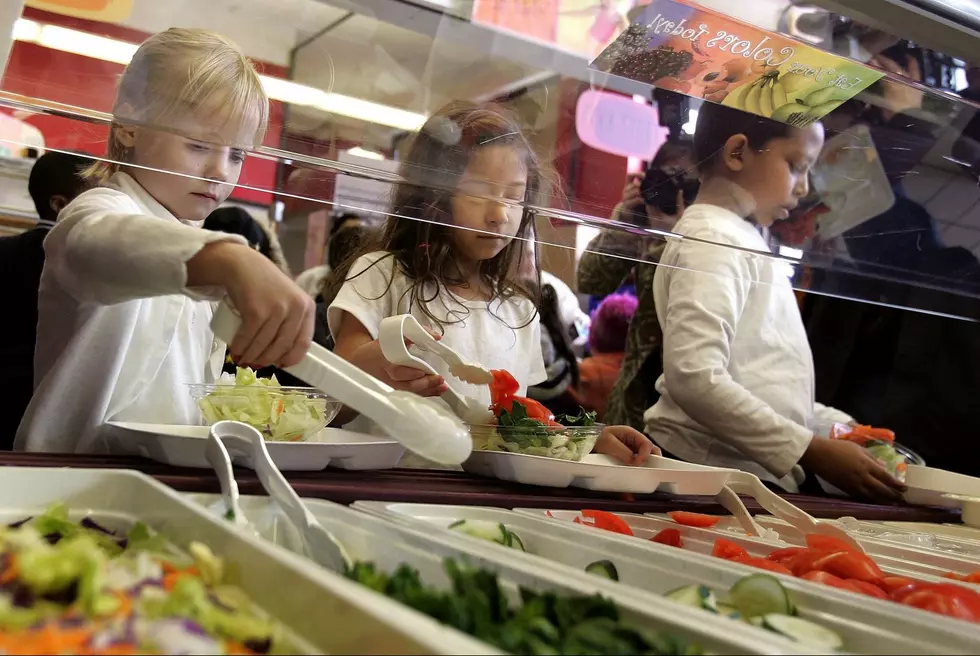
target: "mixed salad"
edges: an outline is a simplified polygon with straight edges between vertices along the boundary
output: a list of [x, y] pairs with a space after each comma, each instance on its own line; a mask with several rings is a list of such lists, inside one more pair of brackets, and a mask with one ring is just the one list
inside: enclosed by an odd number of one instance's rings
[[311, 389], [282, 387], [274, 375], [269, 379], [259, 378], [252, 369], [239, 367], [235, 375], [222, 374], [217, 384], [212, 386], [196, 386], [206, 388], [207, 393], [198, 399], [198, 405], [206, 421], [210, 424], [225, 420], [239, 421], [255, 427], [270, 441], [300, 441], [309, 438], [324, 428], [336, 410], [336, 404], [324, 395]]
[[865, 448], [871, 455], [875, 457], [888, 472], [901, 481], [905, 480], [908, 463], [904, 455], [900, 454], [895, 448], [895, 434], [890, 430], [861, 425], [855, 426], [837, 423], [831, 427], [830, 439], [840, 439], [854, 442]]
[[603, 427], [596, 420], [596, 413], [583, 410], [576, 416], [561, 415], [555, 416], [544, 406], [535, 400], [516, 395], [520, 385], [510, 373], [502, 370], [494, 370], [491, 386], [491, 407], [494, 417], [494, 425], [485, 427], [474, 426], [470, 429], [477, 441], [477, 448], [549, 457], [576, 461], [590, 453]]
[[188, 554], [178, 551], [139, 522], [123, 536], [86, 517], [78, 523], [69, 520], [65, 507], [56, 505], [43, 514], [0, 528], [0, 654], [257, 654], [277, 651], [287, 653], [277, 624], [258, 610], [240, 589], [223, 583], [223, 562], [201, 543], [191, 543]]
[[426, 586], [421, 580], [418, 571], [404, 564], [390, 575], [377, 570], [372, 563], [357, 563], [345, 573], [349, 578], [456, 629], [513, 654], [584, 654], [693, 655], [702, 653], [700, 647], [667, 634], [649, 632], [630, 625], [623, 620], [615, 603], [599, 595], [587, 596], [562, 595], [519, 588], [519, 603], [514, 604], [493, 572], [460, 564], [452, 559], [445, 559], [444, 567], [451, 581], [451, 591]]

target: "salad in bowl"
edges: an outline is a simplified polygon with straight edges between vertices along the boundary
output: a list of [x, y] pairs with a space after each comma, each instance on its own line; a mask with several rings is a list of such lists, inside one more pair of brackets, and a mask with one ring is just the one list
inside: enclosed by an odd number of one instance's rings
[[308, 440], [321, 431], [338, 414], [342, 404], [314, 388], [281, 386], [275, 376], [268, 379], [259, 378], [251, 368], [239, 367], [235, 375], [223, 374], [216, 384], [201, 384], [189, 385], [190, 391], [208, 425], [227, 420], [243, 422], [259, 430], [268, 441], [298, 442]]
[[507, 371], [493, 370], [494, 379], [490, 386], [494, 422], [480, 425], [470, 424], [469, 429], [474, 442], [474, 449], [500, 451], [578, 461], [591, 452], [605, 425], [596, 422], [596, 413], [583, 410], [576, 416], [560, 415], [556, 417], [546, 407], [534, 400], [516, 395], [520, 385]]

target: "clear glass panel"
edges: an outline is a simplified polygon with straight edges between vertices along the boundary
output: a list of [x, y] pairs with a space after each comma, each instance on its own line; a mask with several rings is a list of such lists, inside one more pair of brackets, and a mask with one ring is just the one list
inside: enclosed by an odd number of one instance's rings
[[[350, 2], [224, 0], [201, 4], [119, 0], [101, 11], [53, 1], [29, 2], [11, 28], [14, 39], [2, 85], [5, 127], [2, 144], [15, 155], [36, 144], [103, 157], [118, 77], [140, 42], [150, 34], [172, 25], [212, 29], [232, 38], [258, 65], [272, 102], [264, 145], [252, 149], [231, 199], [275, 219], [293, 269], [298, 271], [323, 261], [322, 224], [330, 214], [352, 210], [380, 225], [390, 208], [390, 193], [412, 133], [450, 101], [496, 101], [513, 112], [539, 157], [544, 182], [536, 195], [523, 202], [538, 215], [538, 240], [552, 247], [556, 264], [570, 280], [582, 251], [606, 248], [591, 237], [606, 228], [662, 245], [673, 224], [662, 216], [651, 221], [643, 211], [613, 214], [629, 175], [641, 172], [668, 134], [689, 140], [703, 96], [719, 99], [718, 89], [740, 85], [747, 70], [706, 56], [705, 39], [674, 55], [637, 66], [623, 66], [638, 41], [623, 37], [626, 50], [608, 50], [596, 68], [588, 65], [629, 23], [656, 13], [694, 11], [672, 2], [506, 1], [404, 3], [394, 0]], [[980, 187], [977, 183], [977, 105], [947, 93], [909, 83], [900, 71], [941, 88], [965, 84], [965, 62], [916, 47], [904, 49], [861, 24], [835, 15], [801, 11], [780, 0], [739, 5], [732, 15], [775, 39], [791, 33], [819, 50], [855, 55], [894, 71], [826, 116], [827, 148], [811, 176], [811, 192], [787, 220], [765, 234], [773, 253], [794, 268], [794, 284], [809, 291], [974, 319], [980, 290]], [[457, 174], [448, 169], [423, 176], [422, 185], [452, 193]], [[705, 2], [706, 7], [730, 11], [729, 3]], [[647, 185], [648, 200], [659, 196]], [[648, 32], [634, 23], [634, 35]]]

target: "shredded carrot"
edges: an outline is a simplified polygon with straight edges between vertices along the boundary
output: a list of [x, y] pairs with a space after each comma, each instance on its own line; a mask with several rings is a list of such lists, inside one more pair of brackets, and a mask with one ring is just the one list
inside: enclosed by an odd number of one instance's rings
[[254, 652], [241, 643], [232, 641], [225, 641], [225, 653], [231, 656], [252, 656]]
[[16, 554], [9, 554], [9, 556], [6, 567], [2, 573], [0, 573], [0, 584], [6, 584], [15, 580], [19, 574], [19, 568]]

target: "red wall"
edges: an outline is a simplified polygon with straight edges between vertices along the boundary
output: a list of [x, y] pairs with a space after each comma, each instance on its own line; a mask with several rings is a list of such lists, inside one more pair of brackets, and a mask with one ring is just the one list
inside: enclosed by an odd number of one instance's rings
[[[9, 61], [0, 86], [5, 91], [106, 112], [111, 111], [117, 80], [124, 69], [121, 65], [50, 49], [30, 43], [14, 42]], [[108, 129], [104, 126], [87, 124], [67, 119], [40, 115], [35, 115], [23, 119], [40, 130], [50, 148], [77, 150], [103, 156]], [[117, 25], [72, 18], [25, 7], [23, 17], [137, 43], [146, 39], [150, 35]], [[238, 184], [271, 190], [275, 186], [276, 162], [257, 158], [247, 158]], [[265, 145], [278, 147], [283, 126], [283, 105], [274, 101], [270, 103], [270, 126], [264, 141]], [[231, 198], [242, 201], [261, 204], [271, 204], [272, 194], [237, 188]], [[256, 63], [263, 74], [286, 77], [287, 69], [263, 63]]]

